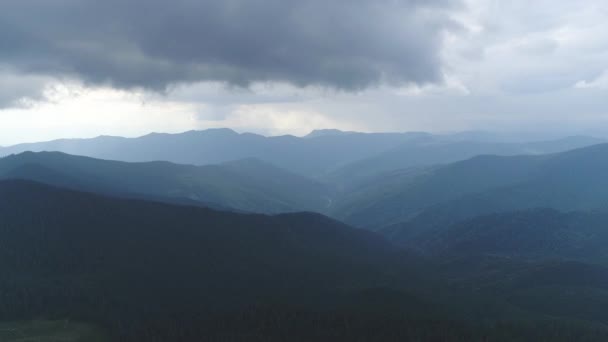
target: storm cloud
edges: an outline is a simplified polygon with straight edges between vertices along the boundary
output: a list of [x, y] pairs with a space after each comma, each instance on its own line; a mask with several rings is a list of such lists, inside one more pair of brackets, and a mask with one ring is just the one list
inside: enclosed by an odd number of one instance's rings
[[173, 132], [226, 126], [242, 132], [305, 135], [310, 129], [331, 128], [365, 131], [446, 131], [469, 130], [504, 131], [539, 130], [548, 134], [595, 134], [608, 137], [608, 111], [605, 98], [608, 87], [608, 4], [607, 0], [558, 1], [430, 0], [99, 0], [0, 0], [0, 145], [59, 138], [104, 135], [136, 136], [152, 132]]
[[174, 84], [205, 81], [217, 81], [238, 86], [247, 86], [254, 82], [282, 82], [300, 86], [315, 85], [350, 91], [382, 84], [399, 85], [437, 83], [442, 77], [440, 51], [442, 44], [442, 33], [454, 24], [450, 19], [450, 11], [458, 6], [457, 1], [447, 0], [420, 1], [415, 0], [215, 0], [4, 0], [0, 6], [0, 64], [15, 69], [24, 74], [74, 78], [88, 84], [127, 88], [139, 87], [161, 91]]

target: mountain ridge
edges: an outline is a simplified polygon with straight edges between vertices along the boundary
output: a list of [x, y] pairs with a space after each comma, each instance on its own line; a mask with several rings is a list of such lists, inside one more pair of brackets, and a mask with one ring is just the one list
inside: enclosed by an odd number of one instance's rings
[[[228, 161], [249, 158], [258, 158], [295, 173], [311, 178], [317, 178], [321, 180], [340, 177], [339, 170], [349, 165], [363, 162], [372, 165], [366, 173], [381, 171], [412, 165], [443, 163], [467, 158], [482, 151], [500, 154], [503, 148], [493, 147], [497, 143], [479, 139], [471, 148], [464, 146], [456, 157], [441, 151], [446, 147], [438, 147], [427, 151], [425, 145], [432, 142], [446, 146], [465, 143], [465, 138], [470, 139], [470, 135], [435, 135], [421, 132], [387, 133], [369, 133], [334, 131], [319, 131], [311, 137], [279, 136], [268, 137], [251, 133], [238, 133], [230, 129], [220, 128], [201, 131], [190, 131], [176, 134], [162, 133], [153, 133], [135, 138], [129, 138], [102, 136], [90, 139], [64, 139], [47, 142], [23, 144], [0, 148], [0, 156], [27, 151], [56, 151], [102, 159], [132, 162], [140, 162], [164, 160], [179, 164], [202, 165], [223, 163]], [[508, 145], [515, 149], [508, 153], [541, 153], [561, 144], [559, 151], [575, 146], [591, 144], [600, 140], [587, 137], [569, 142], [551, 141], [534, 149], [527, 149], [516, 144]], [[405, 146], [405, 152], [389, 152], [400, 146]], [[379, 169], [372, 164], [382, 165]]]
[[[192, 204], [245, 211], [272, 213], [307, 210], [312, 211], [321, 211], [328, 190], [321, 184], [273, 166], [269, 163], [252, 159], [230, 162], [225, 164], [204, 166], [182, 165], [166, 162], [149, 162], [131, 163], [68, 155], [60, 152], [25, 152], [0, 159], [0, 178], [22, 178], [80, 190], [130, 197], [141, 195], [151, 196], [158, 200], [180, 201]], [[27, 170], [19, 169], [27, 166]]]

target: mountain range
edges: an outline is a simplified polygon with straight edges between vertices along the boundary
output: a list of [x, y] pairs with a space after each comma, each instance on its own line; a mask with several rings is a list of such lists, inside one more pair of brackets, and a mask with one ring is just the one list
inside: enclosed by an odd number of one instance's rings
[[0, 158], [0, 179], [25, 179], [85, 191], [195, 205], [246, 212], [279, 213], [302, 211], [320, 212], [355, 226], [387, 232], [391, 237], [407, 239], [408, 231], [432, 229], [463, 219], [489, 213], [539, 207], [553, 208], [559, 210], [581, 210], [598, 208], [608, 204], [608, 193], [603, 191], [608, 164], [604, 156], [608, 151], [608, 144], [598, 144], [592, 146], [559, 153], [523, 156], [479, 156], [453, 163], [413, 167], [385, 172], [345, 188], [342, 183], [305, 177], [257, 159], [247, 159], [201, 166], [175, 164], [168, 162], [121, 162], [69, 155], [57, 152], [24, 153]]
[[267, 137], [250, 133], [238, 133], [229, 129], [212, 129], [203, 131], [192, 131], [179, 134], [151, 134], [137, 138], [127, 138], [103, 136], [91, 139], [66, 139], [0, 148], [0, 157], [27, 151], [53, 151], [102, 159], [131, 162], [167, 161], [179, 164], [198, 165], [217, 164], [230, 161], [253, 158], [261, 160], [290, 171], [311, 178], [341, 179], [350, 183], [349, 178], [360, 179], [380, 171], [387, 171], [406, 167], [447, 163], [469, 158], [479, 154], [518, 154], [558, 152], [599, 143], [601, 139], [589, 137], [573, 137], [533, 143], [499, 143], [469, 135], [434, 135], [419, 132], [405, 133], [365, 133], [330, 130], [315, 131], [306, 137], [284, 136]]
[[419, 232], [440, 229], [460, 220], [482, 215], [533, 208], [551, 208], [562, 211], [602, 209], [606, 207], [608, 200], [607, 181], [605, 175], [608, 170], [608, 144], [601, 144], [562, 153], [538, 156], [501, 157], [491, 156], [479, 157], [449, 165], [417, 179], [406, 192], [395, 191], [395, 195], [375, 202], [375, 208], [383, 209], [383, 222], [390, 224], [385, 228], [397, 240], [407, 241]]
[[[585, 340], [608, 337], [608, 331], [597, 324], [608, 322], [604, 307], [608, 285], [608, 267], [595, 263], [570, 260], [586, 246], [577, 246], [576, 226], [556, 228], [547, 243], [512, 244], [494, 251], [489, 235], [515, 229], [501, 219], [502, 227], [483, 233], [474, 222], [453, 229], [472, 231], [469, 242], [452, 241], [452, 249], [428, 249], [441, 251], [442, 259], [423, 259], [397, 247], [379, 234], [353, 228], [315, 213], [297, 213], [274, 216], [228, 212], [184, 205], [174, 205], [131, 199], [122, 199], [62, 189], [27, 181], [0, 181], [0, 244], [2, 269], [0, 319], [8, 320], [40, 318], [59, 319], [66, 317], [102, 328], [114, 341], [140, 341], [155, 335], [163, 340], [194, 341], [203, 336], [229, 341], [237, 330], [241, 340], [250, 340], [255, 336], [276, 341], [295, 330], [305, 341], [321, 335], [321, 341], [362, 339], [370, 341], [385, 333], [387, 342], [411, 339], [432, 341], [447, 335], [460, 342], [490, 337], [504, 342], [513, 339], [535, 340], [535, 336], [553, 336], [552, 341], [569, 341], [568, 336], [581, 336]], [[563, 214], [548, 212], [513, 214], [543, 223], [552, 223]], [[480, 320], [525, 320], [532, 325], [520, 324], [484, 326]], [[587, 224], [582, 214], [570, 222]], [[524, 243], [530, 239], [522, 232], [518, 236]], [[533, 224], [519, 229], [532, 233]], [[571, 230], [570, 238], [556, 232]], [[604, 240], [595, 240], [592, 245], [599, 246]], [[560, 246], [573, 247], [561, 253]], [[554, 260], [539, 259], [537, 253]], [[481, 225], [493, 220], [481, 218]], [[593, 251], [584, 255], [594, 259]], [[468, 252], [462, 257], [461, 246]], [[584, 230], [593, 234], [594, 227]]]
[[0, 159], [0, 179], [25, 179], [83, 191], [95, 192], [118, 196], [151, 199], [173, 203], [182, 203], [234, 210], [267, 213], [302, 211], [321, 211], [328, 198], [329, 190], [322, 184], [258, 160], [250, 159], [205, 166], [180, 165], [167, 162], [152, 162], [130, 163], [89, 158], [69, 155], [57, 152], [27, 152]]
[[200, 341], [203, 337], [219, 341], [280, 341], [298, 334], [302, 341], [402, 340], [449, 341], [599, 341], [608, 339], [606, 304], [608, 300], [608, 234], [604, 226], [608, 219], [608, 144], [594, 138], [574, 137], [542, 142], [494, 141], [482, 135], [460, 134], [439, 136], [421, 133], [369, 134], [331, 130], [312, 132], [308, 137], [266, 137], [220, 130], [170, 135], [152, 135], [135, 139], [105, 137], [89, 140], [68, 140], [3, 148], [0, 167], [0, 321], [63, 320], [68, 318], [105, 333], [114, 341]]

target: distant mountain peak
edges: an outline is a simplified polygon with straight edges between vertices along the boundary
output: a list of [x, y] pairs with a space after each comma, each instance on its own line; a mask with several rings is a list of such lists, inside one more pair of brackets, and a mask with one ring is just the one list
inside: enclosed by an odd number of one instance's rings
[[141, 137], [141, 138], [150, 137], [163, 137], [168, 136], [191, 135], [202, 135], [200, 134], [209, 135], [209, 134], [216, 135], [238, 135], [239, 133], [229, 128], [209, 128], [211, 129], [199, 130], [192, 130], [184, 132], [178, 133], [160, 133], [156, 132], [150, 133]]
[[349, 131], [342, 131], [338, 129], [317, 129], [312, 131], [307, 135], [306, 134], [305, 138], [314, 138], [324, 136], [333, 136], [351, 134], [355, 134], [359, 132]]
[[214, 133], [221, 134], [238, 135], [239, 133], [229, 128], [210, 128], [208, 129], [203, 130], [199, 131], [191, 131], [189, 132], [202, 133]]

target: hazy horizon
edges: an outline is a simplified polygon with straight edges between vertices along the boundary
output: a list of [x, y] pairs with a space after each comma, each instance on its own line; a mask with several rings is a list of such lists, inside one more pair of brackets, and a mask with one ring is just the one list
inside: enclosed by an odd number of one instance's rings
[[0, 17], [0, 145], [65, 138], [90, 137], [101, 135], [136, 136], [154, 132], [177, 132], [222, 127], [268, 135], [304, 135], [313, 129], [328, 128], [369, 132], [398, 131], [456, 132], [461, 131], [519, 132], [544, 135], [608, 135], [605, 94], [608, 87], [608, 43], [607, 3], [597, 0], [577, 2], [463, 0], [403, 1], [359, 1], [354, 5], [348, 2], [296, 1], [173, 2], [132, 0], [125, 2], [114, 0], [100, 4], [93, 0], [69, 1], [28, 1], [4, 0]]
[[239, 134], [253, 134], [269, 138], [274, 137], [292, 136], [299, 138], [304, 138], [317, 132], [329, 132], [334, 131], [342, 133], [367, 134], [401, 134], [416, 133], [427, 134], [435, 136], [464, 136], [463, 140], [477, 140], [475, 139], [509, 142], [526, 142], [556, 140], [574, 137], [585, 137], [601, 139], [608, 139], [608, 132], [605, 134], [585, 134], [585, 132], [571, 132], [573, 133], [522, 131], [494, 131], [477, 130], [455, 131], [376, 131], [342, 130], [338, 128], [317, 128], [302, 134], [278, 133], [273, 134], [248, 130], [236, 129], [228, 127], [212, 127], [186, 130], [168, 131], [152, 131], [139, 134], [124, 135], [100, 134], [52, 137], [48, 139], [38, 140], [18, 140], [12, 143], [11, 142], [3, 143], [0, 136], [0, 148], [4, 148], [24, 144], [42, 143], [60, 140], [86, 140], [107, 137], [134, 139], [156, 134], [179, 135], [191, 132], [201, 132], [219, 130], [229, 130]]

